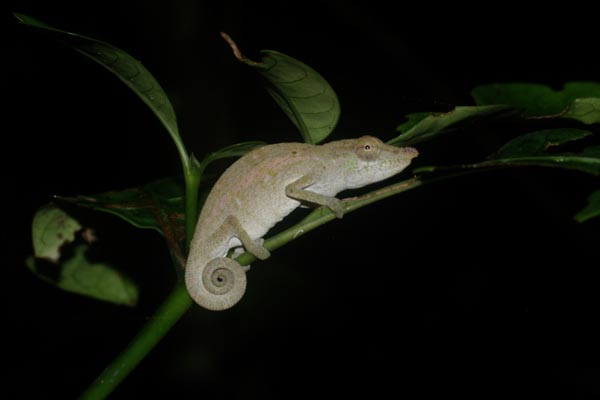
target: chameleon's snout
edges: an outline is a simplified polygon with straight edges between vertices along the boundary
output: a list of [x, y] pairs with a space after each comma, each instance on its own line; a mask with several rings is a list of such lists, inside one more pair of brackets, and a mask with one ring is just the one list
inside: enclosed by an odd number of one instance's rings
[[407, 158], [412, 159], [418, 156], [419, 154], [418, 150], [412, 147], [401, 147], [400, 149], [401, 153], [407, 157]]

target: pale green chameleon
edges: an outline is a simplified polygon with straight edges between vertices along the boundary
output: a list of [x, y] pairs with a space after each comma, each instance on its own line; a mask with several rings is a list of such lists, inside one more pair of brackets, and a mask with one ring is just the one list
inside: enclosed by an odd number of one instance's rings
[[415, 149], [408, 147], [400, 148], [388, 145], [373, 137], [365, 136], [360, 138], [335, 141], [322, 145], [314, 145], [299, 143], [283, 143], [264, 146], [248, 153], [231, 165], [218, 180], [209, 195], [201, 212], [191, 244], [185, 272], [185, 282], [190, 296], [201, 306], [211, 310], [222, 310], [232, 307], [243, 296], [246, 286], [246, 269], [232, 259], [225, 257], [229, 249], [238, 248], [237, 255], [241, 252], [240, 246], [261, 260], [271, 255], [262, 245], [262, 238], [270, 228], [302, 204], [322, 205], [332, 210], [339, 219], [343, 216], [341, 201], [334, 196], [343, 190], [358, 188], [391, 177], [406, 168], [418, 153]]

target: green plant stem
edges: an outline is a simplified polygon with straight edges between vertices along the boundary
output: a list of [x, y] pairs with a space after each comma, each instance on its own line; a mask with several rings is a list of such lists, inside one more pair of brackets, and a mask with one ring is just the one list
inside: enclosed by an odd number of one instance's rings
[[184, 170], [185, 182], [185, 222], [186, 244], [189, 248], [189, 244], [193, 236], [198, 216], [198, 194], [202, 171], [192, 170]]
[[79, 399], [90, 400], [105, 399], [126, 377], [155, 346], [188, 309], [192, 303], [184, 284], [179, 282], [150, 320], [129, 344], [122, 353], [117, 356], [88, 388]]

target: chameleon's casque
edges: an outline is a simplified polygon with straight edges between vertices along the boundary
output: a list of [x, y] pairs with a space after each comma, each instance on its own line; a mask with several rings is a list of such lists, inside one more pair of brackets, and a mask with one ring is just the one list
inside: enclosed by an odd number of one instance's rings
[[191, 244], [185, 272], [185, 282], [190, 295], [201, 306], [211, 310], [225, 310], [238, 302], [245, 292], [246, 284], [246, 270], [235, 261], [225, 257], [229, 249], [241, 246], [261, 260], [271, 255], [262, 245], [262, 239], [269, 229], [303, 203], [327, 206], [341, 219], [343, 212], [341, 201], [334, 196], [343, 190], [358, 188], [390, 177], [404, 170], [418, 153], [415, 149], [408, 147], [400, 148], [388, 145], [373, 137], [365, 136], [358, 139], [350, 139], [331, 142], [323, 145], [313, 145], [301, 143], [283, 143], [264, 146], [245, 155], [228, 168], [215, 184], [202, 209]]

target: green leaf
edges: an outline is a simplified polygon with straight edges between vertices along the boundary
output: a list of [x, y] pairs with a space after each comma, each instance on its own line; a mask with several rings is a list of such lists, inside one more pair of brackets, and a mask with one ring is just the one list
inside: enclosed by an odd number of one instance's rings
[[564, 110], [566, 106], [562, 100], [549, 86], [539, 84], [517, 83], [508, 83], [504, 84], [491, 84], [479, 86], [473, 89], [471, 94], [475, 102], [478, 106], [497, 104], [504, 104], [513, 106], [524, 110], [524, 116], [540, 116], [556, 114]]
[[522, 109], [524, 117], [547, 118], [569, 118], [577, 120], [585, 124], [600, 123], [600, 83], [592, 82], [568, 82], [561, 91], [556, 91], [547, 85], [523, 83], [511, 83], [483, 85], [473, 89], [471, 94], [477, 105], [507, 104]]
[[267, 83], [267, 90], [281, 108], [300, 131], [305, 142], [315, 144], [324, 140], [334, 130], [340, 115], [340, 105], [336, 94], [327, 81], [313, 69], [300, 61], [279, 52], [271, 50], [263, 50], [261, 62], [252, 61], [243, 56], [231, 38], [227, 34], [222, 34], [223, 38], [227, 41], [232, 48], [237, 59], [253, 68], [260, 73]]
[[49, 277], [47, 271], [43, 271], [45, 266], [41, 265], [35, 258], [29, 257], [26, 261], [27, 267], [37, 276], [63, 290], [117, 304], [129, 306], [136, 306], [138, 298], [138, 290], [135, 284], [111, 266], [104, 263], [91, 262], [84, 256], [89, 246], [81, 244], [75, 247], [72, 257], [60, 263], [57, 277], [53, 278]]
[[563, 115], [563, 117], [574, 119], [586, 124], [594, 124], [600, 122], [600, 98], [578, 98], [573, 100], [573, 101]]
[[333, 130], [337, 124], [340, 114], [340, 105], [336, 94], [326, 80], [314, 70], [300, 61], [279, 52], [268, 50], [263, 50], [262, 64], [257, 69], [268, 83], [267, 90], [281, 108], [300, 131], [305, 142], [315, 144], [322, 142]]
[[600, 145], [594, 145], [584, 148], [584, 149], [582, 153], [583, 154], [587, 156], [600, 158]]
[[578, 213], [574, 217], [577, 222], [584, 222], [592, 218], [600, 216], [600, 189], [591, 194], [588, 198], [588, 205], [585, 207]]
[[549, 147], [561, 145], [571, 141], [579, 140], [591, 135], [591, 132], [585, 130], [565, 128], [567, 129], [550, 129], [533, 132], [520, 136], [506, 143], [497, 153], [494, 158], [504, 158], [541, 153], [545, 152]]
[[514, 157], [496, 159], [482, 162], [468, 166], [470, 168], [510, 167], [529, 166], [533, 166], [557, 168], [574, 170], [589, 173], [595, 175], [600, 175], [600, 158], [583, 155], [556, 154], [550, 155], [537, 155]]
[[261, 141], [249, 141], [235, 144], [221, 149], [209, 154], [202, 160], [201, 164], [205, 167], [210, 163], [216, 160], [220, 159], [229, 158], [240, 157], [249, 152], [255, 149], [262, 147], [266, 145], [266, 143]]
[[409, 120], [396, 128], [403, 133], [389, 141], [388, 144], [399, 146], [413, 145], [420, 142], [428, 140], [436, 136], [447, 133], [463, 124], [486, 118], [505, 116], [514, 111], [511, 106], [498, 105], [493, 105], [489, 106], [458, 106], [452, 111], [445, 113], [433, 113], [426, 115], [426, 113], [408, 114]]
[[188, 156], [180, 136], [174, 109], [166, 94], [157, 81], [147, 69], [140, 62], [124, 51], [107, 43], [91, 38], [58, 29], [27, 15], [14, 13], [15, 17], [23, 24], [52, 34], [60, 41], [101, 65], [111, 72], [124, 83], [147, 105], [163, 124], [176, 144], [184, 165], [188, 164]]
[[46, 259], [55, 263], [59, 260], [62, 246], [75, 240], [75, 233], [82, 229], [78, 221], [71, 217], [61, 209], [51, 205], [46, 205], [38, 210], [34, 216], [32, 224], [32, 238], [35, 257]]

